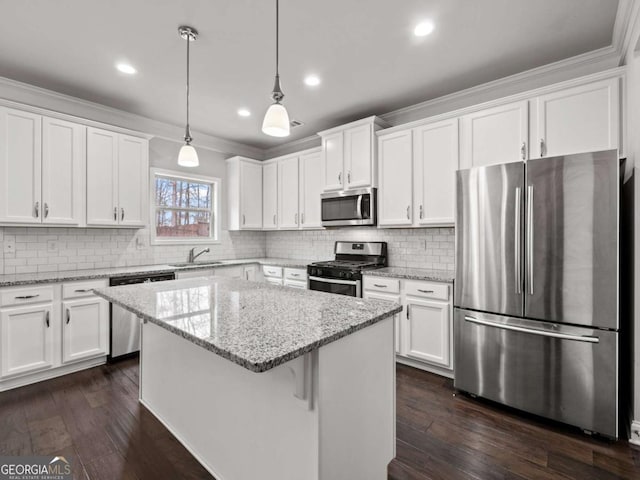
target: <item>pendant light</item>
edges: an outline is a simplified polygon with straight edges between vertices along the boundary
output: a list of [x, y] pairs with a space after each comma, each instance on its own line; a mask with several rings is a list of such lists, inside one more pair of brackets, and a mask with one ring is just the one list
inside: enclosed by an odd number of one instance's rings
[[280, 103], [284, 96], [280, 85], [279, 68], [279, 0], [276, 0], [276, 70], [275, 81], [273, 91], [271, 96], [274, 102], [268, 109], [265, 115], [262, 127], [263, 133], [276, 137], [285, 137], [289, 135], [290, 131], [290, 123], [288, 114], [286, 108]]
[[189, 84], [190, 50], [190, 43], [196, 40], [198, 33], [194, 28], [187, 26], [180, 26], [178, 30], [181, 37], [186, 40], [187, 46], [187, 64], [186, 83], [186, 112], [185, 145], [182, 146], [179, 152], [178, 159], [178, 165], [185, 167], [195, 167], [199, 166], [199, 162], [197, 153], [195, 149], [191, 144], [192, 139], [190, 130], [189, 119], [189, 97], [190, 91]]

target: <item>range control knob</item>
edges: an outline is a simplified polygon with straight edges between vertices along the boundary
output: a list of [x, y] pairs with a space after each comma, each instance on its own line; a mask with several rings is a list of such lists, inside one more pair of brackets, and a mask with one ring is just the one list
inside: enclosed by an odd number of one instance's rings
[[338, 274], [338, 275], [340, 278], [344, 278], [346, 274], [347, 273], [343, 271], [339, 271]]

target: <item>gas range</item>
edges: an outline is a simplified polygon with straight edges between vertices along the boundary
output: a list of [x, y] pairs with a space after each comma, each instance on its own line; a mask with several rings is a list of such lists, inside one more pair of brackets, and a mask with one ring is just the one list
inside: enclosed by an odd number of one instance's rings
[[361, 285], [362, 279], [362, 272], [370, 269], [381, 268], [387, 266], [387, 242], [348, 242], [338, 241], [335, 245], [336, 260], [311, 263], [307, 268], [310, 289], [352, 296], [360, 297], [362, 293]]

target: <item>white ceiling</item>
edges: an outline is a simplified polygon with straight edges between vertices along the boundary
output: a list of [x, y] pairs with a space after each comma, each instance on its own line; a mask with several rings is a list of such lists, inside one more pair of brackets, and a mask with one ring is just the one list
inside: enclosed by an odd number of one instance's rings
[[[280, 0], [281, 26], [280, 70], [286, 105], [292, 118], [306, 122], [286, 139], [273, 139], [260, 132], [262, 117], [269, 104], [274, 72], [275, 0], [0, 0], [0, 75], [173, 124], [184, 124], [185, 43], [176, 31], [184, 23], [199, 29], [200, 37], [192, 46], [192, 129], [262, 148], [269, 148], [370, 114], [380, 114], [602, 47], [611, 45], [618, 0]], [[412, 35], [413, 26], [422, 19], [431, 19], [437, 27], [432, 35], [419, 39]], [[113, 64], [121, 60], [130, 62], [140, 73], [129, 77], [116, 71]], [[310, 71], [322, 77], [322, 84], [314, 89], [304, 85], [303, 78]], [[243, 119], [235, 113], [239, 107], [249, 107], [253, 116]]]

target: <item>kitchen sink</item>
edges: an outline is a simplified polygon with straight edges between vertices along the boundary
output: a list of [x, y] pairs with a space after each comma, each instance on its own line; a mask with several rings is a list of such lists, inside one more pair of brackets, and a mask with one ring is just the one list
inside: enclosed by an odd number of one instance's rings
[[186, 262], [170, 264], [169, 265], [169, 266], [174, 267], [178, 267], [199, 266], [205, 267], [208, 266], [213, 266], [220, 265], [223, 263], [219, 261], [203, 261], [199, 262], [197, 261], [195, 262], [190, 262], [192, 263]]

